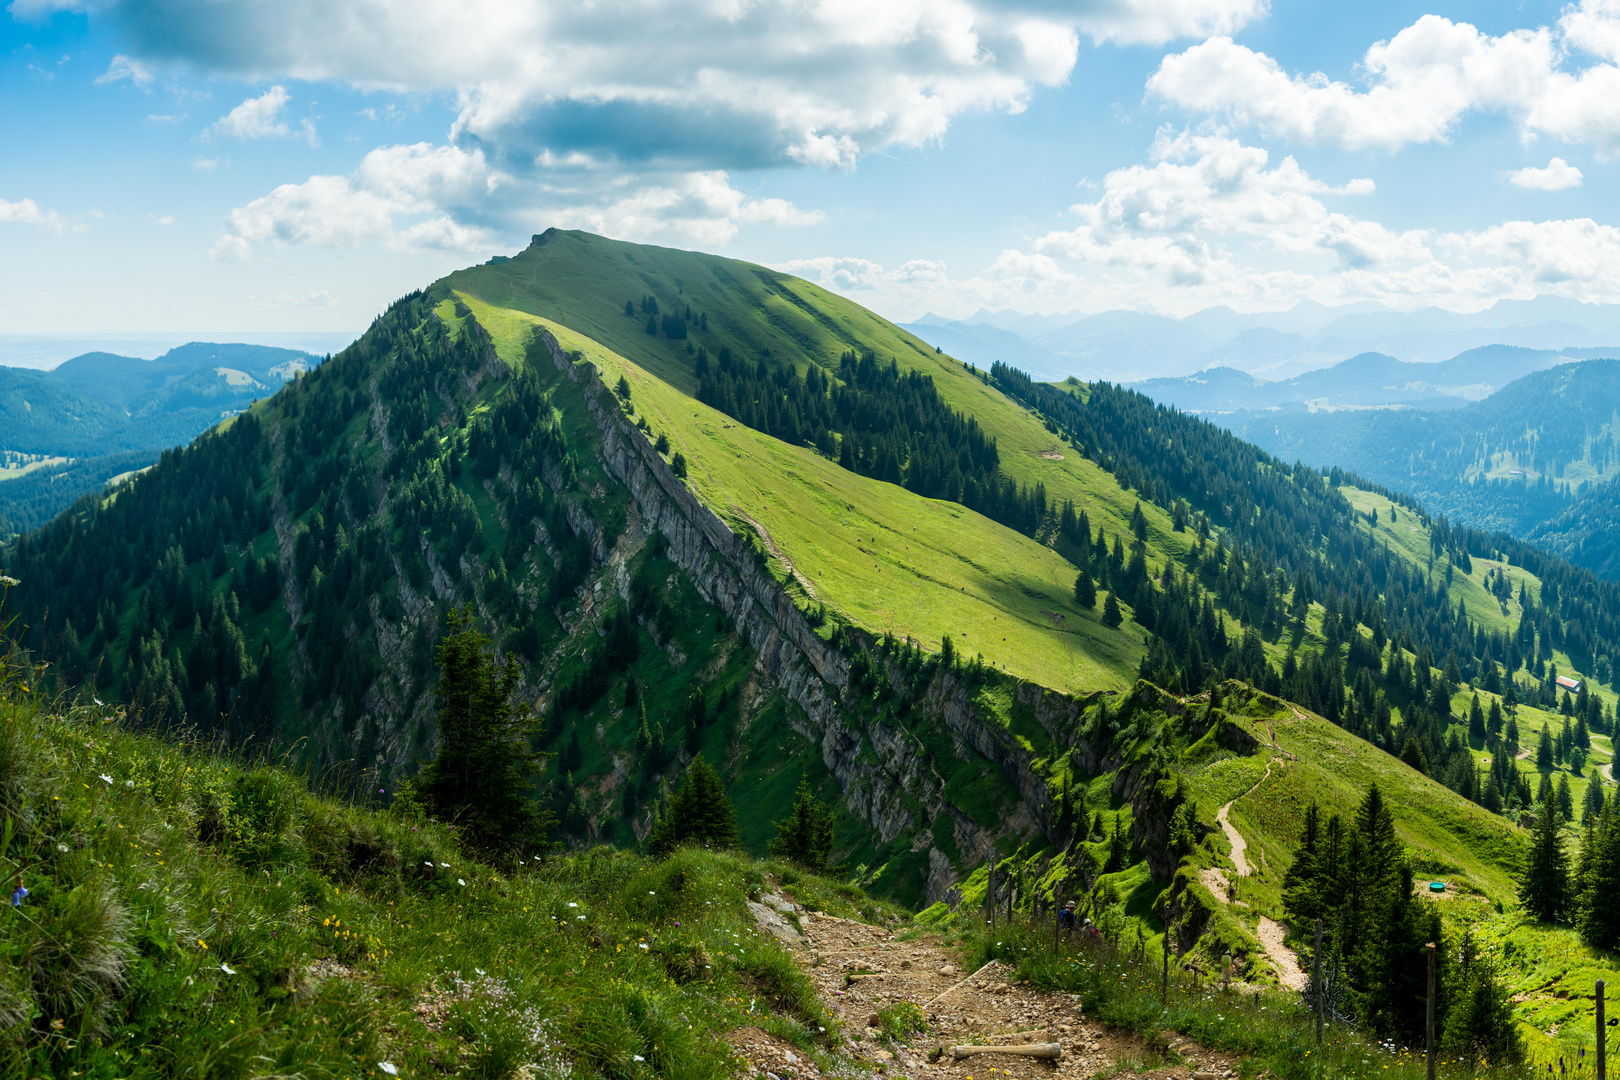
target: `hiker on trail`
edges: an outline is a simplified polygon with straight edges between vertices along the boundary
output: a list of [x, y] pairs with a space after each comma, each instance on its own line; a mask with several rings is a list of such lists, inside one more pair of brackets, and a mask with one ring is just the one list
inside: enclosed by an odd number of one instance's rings
[[1084, 920], [1083, 930], [1085, 938], [1091, 944], [1100, 943], [1101, 939], [1100, 932], [1089, 917]]
[[1075, 930], [1076, 922], [1076, 905], [1074, 901], [1068, 901], [1058, 915], [1059, 930], [1064, 936], [1068, 936]]

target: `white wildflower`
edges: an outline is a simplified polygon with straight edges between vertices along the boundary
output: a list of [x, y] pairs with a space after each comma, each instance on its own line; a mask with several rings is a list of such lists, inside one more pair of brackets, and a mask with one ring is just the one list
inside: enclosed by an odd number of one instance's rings
[[459, 885], [465, 887], [466, 883], [464, 879], [458, 878], [457, 881]]
[[377, 1068], [387, 1075], [394, 1076], [398, 1076], [398, 1070], [396, 1066], [390, 1062], [384, 1061], [377, 1063]]
[[99, 778], [108, 785], [113, 785], [115, 780], [109, 775], [104, 773], [99, 775]]
[[236, 970], [231, 968], [228, 964], [221, 963], [220, 968], [225, 974], [234, 976], [237, 972]]
[[8, 575], [0, 575], [0, 587], [8, 588], [20, 585], [20, 581]]

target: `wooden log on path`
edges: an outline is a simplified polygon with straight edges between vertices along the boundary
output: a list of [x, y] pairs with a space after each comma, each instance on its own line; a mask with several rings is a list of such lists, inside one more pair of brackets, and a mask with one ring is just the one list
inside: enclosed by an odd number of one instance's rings
[[1062, 1055], [1061, 1043], [1052, 1042], [1007, 1046], [960, 1045], [953, 1047], [954, 1057], [958, 1060], [979, 1054], [1002, 1054], [1025, 1057], [1047, 1059], [1059, 1059]]

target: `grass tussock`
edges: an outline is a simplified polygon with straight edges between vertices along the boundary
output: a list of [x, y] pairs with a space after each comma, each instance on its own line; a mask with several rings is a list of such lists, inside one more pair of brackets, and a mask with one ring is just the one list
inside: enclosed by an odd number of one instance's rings
[[[661, 862], [605, 848], [526, 862], [503, 874], [464, 855], [447, 826], [318, 797], [285, 771], [239, 764], [128, 730], [109, 709], [41, 704], [15, 682], [0, 698], [0, 925], [0, 1075], [119, 1077], [372, 1076], [386, 1063], [403, 1076], [540, 1077], [720, 1077], [736, 1065], [720, 1033], [752, 1023], [823, 1057], [839, 1035], [791, 955], [756, 928], [744, 904], [788, 868], [725, 854], [687, 850]], [[790, 889], [801, 902], [839, 915], [895, 917], [857, 891], [805, 875]]]
[[[1162, 955], [1153, 950], [1142, 957], [1073, 939], [1054, 950], [1051, 926], [1016, 925], [969, 933], [962, 943], [971, 967], [997, 959], [1014, 969], [1014, 977], [1039, 987], [1072, 995], [1086, 1014], [1114, 1027], [1142, 1035], [1145, 1068], [1174, 1058], [1172, 1035], [1184, 1035], [1202, 1046], [1237, 1057], [1240, 1076], [1282, 1080], [1422, 1080], [1427, 1074], [1422, 1049], [1390, 1047], [1356, 1032], [1328, 1025], [1318, 1046], [1313, 1018], [1298, 995], [1243, 987], [1224, 991], [1206, 975], [1200, 982], [1171, 963], [1168, 998], [1164, 997]], [[1528, 1080], [1535, 1066], [1491, 1067], [1446, 1052], [1444, 1044], [1436, 1057], [1437, 1075], [1454, 1080], [1487, 1076], [1500, 1080]]]

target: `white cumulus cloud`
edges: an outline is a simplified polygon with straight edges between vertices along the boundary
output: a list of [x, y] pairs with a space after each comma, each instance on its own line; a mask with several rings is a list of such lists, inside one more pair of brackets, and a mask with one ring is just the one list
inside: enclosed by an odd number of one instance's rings
[[33, 225], [47, 231], [56, 232], [62, 231], [63, 225], [61, 218], [55, 211], [43, 211], [33, 199], [27, 198], [12, 202], [0, 197], [0, 224], [20, 224]]
[[1620, 5], [1613, 0], [1583, 0], [1566, 8], [1556, 25], [1489, 35], [1470, 25], [1427, 14], [1386, 41], [1373, 44], [1362, 59], [1365, 88], [1321, 74], [1289, 73], [1273, 58], [1221, 36], [1165, 57], [1148, 82], [1148, 91], [1168, 103], [1273, 136], [1353, 150], [1395, 150], [1410, 143], [1446, 142], [1469, 112], [1495, 113], [1510, 118], [1526, 141], [1543, 134], [1595, 148], [1604, 157], [1620, 151]]
[[[284, 87], [276, 84], [263, 94], [245, 100], [205, 130], [204, 137], [224, 136], [244, 141], [289, 136], [292, 132], [282, 115], [291, 97]], [[312, 120], [304, 119], [299, 130], [312, 146], [318, 142]]]
[[1506, 174], [1509, 183], [1519, 187], [1547, 191], [1558, 191], [1582, 186], [1583, 175], [1580, 169], [1569, 164], [1562, 157], [1553, 157], [1545, 168], [1527, 167]]
[[256, 243], [303, 244], [345, 247], [372, 240], [403, 251], [430, 249], [472, 251], [490, 244], [487, 230], [458, 223], [446, 209], [499, 185], [500, 175], [489, 168], [481, 152], [419, 144], [380, 148], [369, 153], [351, 176], [317, 175], [301, 183], [283, 185], [227, 215], [226, 230], [210, 249], [215, 258], [247, 259]]
[[242, 77], [343, 81], [363, 88], [455, 93], [461, 100], [456, 137], [478, 140], [502, 167], [570, 151], [691, 171], [786, 162], [841, 168], [888, 144], [917, 145], [941, 136], [956, 116], [979, 109], [1022, 110], [1037, 87], [1062, 84], [1074, 68], [1080, 40], [1146, 44], [1234, 31], [1267, 13], [1267, 0], [958, 0], [605, 0], [590, 4], [502, 0], [403, 0], [382, 6], [370, 0], [177, 0], [155, 7], [140, 0], [14, 0], [13, 11], [36, 15], [59, 9], [83, 10], [121, 27], [138, 64], [175, 64]]
[[[105, 72], [94, 80], [98, 84], [106, 84], [126, 80], [143, 89], [149, 87], [156, 77], [150, 65], [142, 61], [123, 54], [117, 54], [113, 58]], [[18, 5], [13, 4], [13, 13], [25, 16], [26, 12], [17, 10]]]

